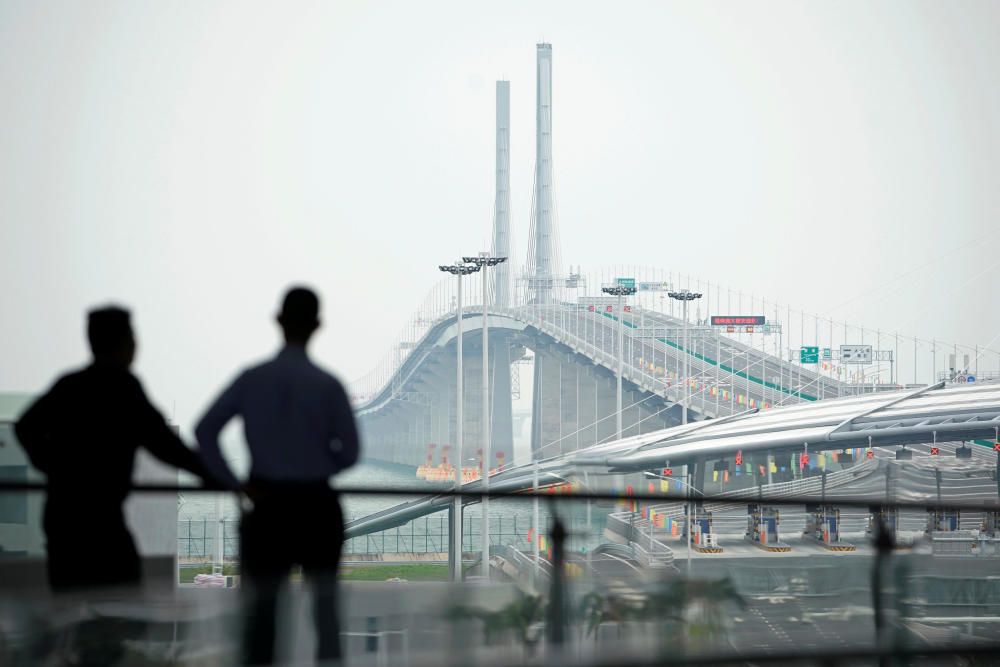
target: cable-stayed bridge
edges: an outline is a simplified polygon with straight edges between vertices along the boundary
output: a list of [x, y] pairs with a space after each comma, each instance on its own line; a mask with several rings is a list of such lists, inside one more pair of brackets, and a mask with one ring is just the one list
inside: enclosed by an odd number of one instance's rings
[[[351, 385], [369, 458], [410, 465], [447, 463], [480, 469], [510, 466], [514, 457], [513, 399], [531, 390], [531, 448], [534, 458], [545, 458], [611, 440], [654, 431], [681, 423], [684, 403], [690, 419], [720, 418], [752, 410], [930, 384], [943, 380], [979, 381], [1000, 375], [1000, 352], [907, 336], [811, 314], [704, 279], [682, 276], [664, 268], [615, 267], [589, 272], [562, 269], [553, 169], [553, 57], [551, 44], [538, 44], [536, 80], [536, 152], [527, 254], [521, 267], [515, 264], [510, 219], [510, 82], [496, 82], [496, 194], [490, 254], [510, 261], [464, 279], [465, 303], [458, 304], [455, 279], [438, 283], [408, 322], [390, 352], [370, 374]], [[482, 321], [488, 316], [489, 340], [490, 451], [484, 453]], [[463, 417], [459, 425], [456, 395], [458, 309], [463, 308]], [[684, 310], [668, 296], [670, 290], [688, 289], [703, 295]], [[711, 316], [751, 316], [757, 324], [711, 327]], [[602, 293], [602, 287], [635, 285], [636, 295], [621, 302]], [[460, 428], [465, 446], [461, 463], [449, 446], [457, 441]], [[520, 371], [531, 368], [530, 382]], [[620, 364], [622, 391], [617, 391]], [[617, 426], [621, 404], [621, 434]]]
[[[788, 310], [760, 301], [742, 310], [755, 313], [779, 312], [780, 318], [766, 334], [760, 326], [750, 333], [712, 326], [696, 315], [687, 326], [658, 293], [640, 294], [619, 313], [616, 300], [590, 294], [585, 285], [600, 284], [601, 277], [576, 275], [574, 287], [556, 289], [545, 303], [534, 300], [524, 287], [514, 290], [511, 305], [488, 304], [492, 454], [490, 468], [513, 463], [512, 402], [527, 360], [531, 366], [532, 448], [536, 457], [545, 458], [616, 439], [616, 375], [621, 357], [623, 382], [623, 436], [628, 437], [680, 424], [680, 403], [688, 399], [690, 419], [720, 418], [756, 409], [763, 410], [826, 399], [902, 389], [931, 384], [955, 373], [953, 355], [962, 363], [965, 348], [838, 324], [813, 316], [787, 319]], [[389, 358], [372, 374], [352, 386], [369, 457], [407, 465], [440, 464], [445, 445], [455, 442], [456, 321], [452, 280], [439, 285], [414, 317]], [[482, 303], [466, 304], [463, 315], [464, 397], [463, 439], [468, 452], [476, 453], [481, 441]], [[833, 359], [812, 364], [800, 364], [802, 342], [836, 353], [841, 345], [868, 341], [886, 360], [865, 365], [848, 365]], [[977, 357], [981, 380], [997, 372], [991, 368], [997, 353]], [[659, 271], [630, 269], [638, 283], [667, 282], [648, 279]], [[466, 278], [474, 295], [481, 277]], [[807, 322], [803, 331], [796, 319]]]
[[[368, 458], [437, 471], [440, 482], [462, 469], [470, 491], [486, 488], [482, 473], [488, 470], [490, 490], [514, 492], [579, 483], [595, 488], [645, 483], [665, 466], [683, 466], [690, 489], [728, 483], [745, 490], [808, 482], [811, 466], [860, 474], [875, 448], [982, 439], [1000, 436], [1000, 384], [982, 382], [1000, 376], [1000, 352], [844, 323], [662, 267], [619, 266], [589, 271], [562, 269], [554, 192], [552, 149], [552, 46], [540, 43], [537, 62], [536, 155], [528, 249], [523, 265], [516, 267], [510, 225], [509, 82], [497, 82], [496, 195], [490, 256], [509, 259], [488, 271], [441, 281], [413, 314], [382, 363], [351, 387]], [[397, 527], [417, 517], [450, 508], [453, 536], [458, 535], [461, 503], [432, 492], [349, 522], [349, 537]], [[530, 460], [515, 460], [514, 404], [530, 401]], [[954, 454], [983, 461], [993, 448], [959, 446]], [[674, 300], [689, 291], [683, 307]]]

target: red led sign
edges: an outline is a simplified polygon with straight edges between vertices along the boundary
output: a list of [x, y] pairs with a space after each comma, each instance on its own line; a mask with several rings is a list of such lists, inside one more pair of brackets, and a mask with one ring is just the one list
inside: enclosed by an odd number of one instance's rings
[[766, 323], [766, 317], [762, 315], [745, 316], [711, 316], [711, 326], [729, 326], [762, 325]]

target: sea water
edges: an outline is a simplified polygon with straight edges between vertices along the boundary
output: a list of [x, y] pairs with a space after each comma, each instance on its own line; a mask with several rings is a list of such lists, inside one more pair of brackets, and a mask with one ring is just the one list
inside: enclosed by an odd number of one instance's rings
[[[219, 529], [223, 531], [226, 558], [238, 556], [238, 521], [241, 513], [237, 494], [188, 492], [180, 495], [178, 501], [178, 555], [182, 561], [209, 558], [215, 553], [214, 541]], [[432, 483], [417, 478], [413, 467], [366, 461], [338, 475], [333, 485], [340, 488], [412, 489], [415, 495], [342, 494], [341, 499], [345, 523], [438, 490], [450, 488], [450, 483]], [[443, 510], [393, 529], [349, 540], [344, 549], [345, 554], [436, 552], [447, 550], [448, 512]], [[515, 545], [530, 550], [529, 536], [538, 534], [532, 527], [533, 505], [530, 500], [493, 500], [489, 507], [491, 543]], [[464, 548], [476, 551], [481, 543], [481, 510], [478, 504], [465, 509], [463, 520]], [[539, 514], [543, 534], [548, 523], [548, 508], [543, 502]], [[315, 530], [323, 530], [323, 516], [315, 516]], [[217, 520], [220, 515], [223, 520], [221, 526]]]

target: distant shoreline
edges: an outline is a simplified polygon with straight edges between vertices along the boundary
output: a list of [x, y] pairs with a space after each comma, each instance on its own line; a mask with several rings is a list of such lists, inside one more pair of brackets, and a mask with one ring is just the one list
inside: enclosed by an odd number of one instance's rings
[[417, 468], [416, 466], [405, 464], [388, 462], [374, 459], [363, 458], [358, 463], [359, 466], [369, 466], [386, 470], [388, 471], [400, 473], [415, 477]]

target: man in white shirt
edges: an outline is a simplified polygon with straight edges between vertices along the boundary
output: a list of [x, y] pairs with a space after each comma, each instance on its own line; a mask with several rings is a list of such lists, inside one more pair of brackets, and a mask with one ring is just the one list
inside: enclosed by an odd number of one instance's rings
[[[241, 571], [248, 596], [244, 632], [244, 659], [247, 664], [273, 663], [277, 593], [293, 565], [300, 564], [313, 589], [319, 660], [340, 659], [339, 622], [337, 614], [336, 577], [343, 537], [343, 521], [337, 495], [328, 483], [330, 477], [354, 464], [359, 458], [359, 440], [350, 403], [342, 384], [334, 377], [311, 362], [305, 348], [319, 326], [319, 301], [314, 291], [297, 286], [286, 293], [278, 319], [286, 344], [274, 359], [243, 371], [206, 412], [195, 430], [205, 468], [221, 482], [233, 489], [243, 489], [253, 502], [253, 510], [244, 514], [241, 525]], [[221, 429], [235, 416], [241, 416], [252, 461], [248, 483], [241, 485], [223, 459], [218, 440]]]

